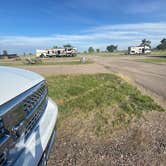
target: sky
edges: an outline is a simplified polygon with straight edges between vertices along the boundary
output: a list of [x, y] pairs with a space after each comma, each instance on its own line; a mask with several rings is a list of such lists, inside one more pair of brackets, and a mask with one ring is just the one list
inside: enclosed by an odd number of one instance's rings
[[0, 52], [7, 50], [11, 53], [34, 53], [36, 49], [42, 49], [49, 48], [55, 45], [62, 46], [65, 44], [70, 44], [78, 48], [79, 51], [86, 51], [90, 45], [97, 49], [105, 50], [107, 45], [111, 44], [118, 45], [118, 48], [122, 50], [132, 45], [139, 45], [142, 39], [146, 38], [152, 42], [152, 46], [154, 47], [159, 43], [162, 38], [166, 37], [166, 11], [165, 13], [166, 0], [1, 0], [0, 9]]

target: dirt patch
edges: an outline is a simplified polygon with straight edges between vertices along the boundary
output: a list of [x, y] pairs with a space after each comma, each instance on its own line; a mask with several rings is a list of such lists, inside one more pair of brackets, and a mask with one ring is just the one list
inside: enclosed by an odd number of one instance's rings
[[80, 166], [87, 165], [133, 165], [152, 165], [156, 166], [161, 165], [166, 165], [166, 113], [153, 111], [145, 114], [143, 118], [136, 122], [133, 121], [130, 126], [126, 129], [121, 130], [117, 132], [116, 137], [110, 137], [106, 139], [94, 138], [86, 136], [81, 136], [74, 135], [68, 130], [64, 130], [64, 128], [59, 128], [57, 132], [56, 142], [54, 146], [53, 151], [50, 157], [48, 164], [49, 166], [56, 165], [76, 165]]
[[108, 73], [109, 71], [102, 66], [101, 66], [97, 64], [84, 64], [82, 65], [58, 65], [54, 66], [56, 65], [40, 66], [25, 66], [20, 68], [22, 68], [33, 71], [45, 76], [59, 75], [68, 74], [89, 74], [104, 73]]

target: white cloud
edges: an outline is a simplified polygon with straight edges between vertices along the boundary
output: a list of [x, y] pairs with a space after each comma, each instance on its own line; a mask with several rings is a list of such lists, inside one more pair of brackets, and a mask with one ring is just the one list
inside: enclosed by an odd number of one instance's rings
[[60, 46], [67, 43], [71, 43], [73, 45], [77, 47], [81, 50], [84, 50], [91, 46], [102, 49], [105, 49], [106, 45], [109, 44], [118, 44], [120, 49], [124, 49], [131, 45], [139, 44], [140, 40], [144, 38], [146, 38], [152, 41], [152, 45], [154, 46], [159, 43], [159, 42], [162, 38], [166, 37], [166, 22], [160, 22], [158, 23], [148, 23], [126, 24], [110, 25], [95, 27], [93, 27], [85, 31], [84, 30], [82, 34], [75, 34], [71, 35], [63, 34], [57, 34], [49, 36], [43, 36], [37, 37], [33, 36], [0, 36], [0, 50], [7, 49], [10, 51], [19, 52], [26, 52], [24, 51], [34, 52], [36, 48], [44, 48], [51, 47], [54, 45], [60, 45]]
[[156, 15], [160, 14], [158, 13], [161, 12], [165, 11], [165, 7], [166, 3], [165, 0], [161, 0], [157, 1], [155, 0], [139, 1], [136, 0], [132, 1], [132, 2], [128, 4], [128, 10], [126, 10], [127, 13], [131, 13], [136, 14], [142, 13], [144, 14], [155, 13], [156, 11]]
[[157, 32], [162, 31], [162, 32], [164, 31], [165, 33], [166, 27], [166, 22], [158, 22], [156, 23], [141, 23], [129, 24], [125, 24], [109, 25], [101, 26], [97, 27], [93, 27], [87, 30], [86, 32], [93, 32], [104, 31], [108, 31], [112, 30], [110, 31], [117, 30], [124, 30], [122, 31], [126, 30], [131, 31], [129, 30], [136, 31], [149, 31], [147, 32], [154, 31], [159, 31]]

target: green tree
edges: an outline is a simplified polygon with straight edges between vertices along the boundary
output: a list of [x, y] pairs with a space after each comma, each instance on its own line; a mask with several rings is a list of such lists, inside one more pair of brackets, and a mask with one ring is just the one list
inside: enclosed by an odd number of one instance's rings
[[3, 55], [5, 56], [9, 55], [8, 54], [7, 50], [3, 50]]
[[59, 47], [56, 45], [52, 47], [55, 49]]
[[100, 49], [96, 49], [96, 52], [99, 53], [100, 51]]
[[67, 44], [63, 46], [65, 48], [70, 47], [71, 49], [72, 45], [71, 44]]
[[156, 48], [156, 49], [161, 50], [166, 50], [166, 38], [164, 38], [159, 42], [161, 42]]
[[148, 46], [151, 48], [151, 44], [150, 46], [151, 42], [150, 40], [143, 39], [140, 45], [141, 46], [143, 47]]
[[108, 45], [110, 46], [106, 46], [108, 47], [106, 48], [108, 52], [113, 52], [117, 50], [118, 46], [112, 45]]
[[94, 53], [95, 51], [93, 47], [89, 47], [88, 52], [90, 53]]

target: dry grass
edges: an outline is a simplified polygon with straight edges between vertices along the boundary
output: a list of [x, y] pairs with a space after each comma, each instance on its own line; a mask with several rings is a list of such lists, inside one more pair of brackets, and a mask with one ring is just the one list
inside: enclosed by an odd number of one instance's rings
[[0, 65], [3, 66], [12, 66], [16, 67], [23, 66], [31, 66], [48, 65], [75, 65], [88, 64], [92, 64], [93, 62], [88, 60], [84, 63], [80, 62], [80, 58], [77, 57], [73, 58], [69, 59], [71, 58], [44, 58], [44, 59], [33, 57], [19, 57], [21, 58], [13, 59], [0, 59]]

